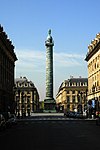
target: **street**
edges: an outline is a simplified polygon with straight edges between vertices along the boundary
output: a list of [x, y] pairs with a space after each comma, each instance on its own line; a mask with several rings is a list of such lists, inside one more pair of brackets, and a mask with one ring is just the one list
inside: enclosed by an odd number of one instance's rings
[[22, 150], [50, 150], [48, 149], [55, 150], [53, 149], [60, 150], [64, 150], [68, 149], [73, 150], [78, 150], [82, 149], [89, 150], [87, 149], [95, 150], [99, 150], [100, 148], [100, 142], [99, 144], [100, 138], [100, 126], [96, 126], [95, 121], [96, 120], [82, 120], [68, 119], [64, 119], [60, 117], [59, 119], [55, 118], [50, 118], [50, 116], [46, 118], [45, 117], [41, 119], [41, 118], [36, 119], [38, 118], [33, 117], [26, 119], [20, 119], [16, 125], [3, 131], [0, 131], [0, 146], [5, 150]]

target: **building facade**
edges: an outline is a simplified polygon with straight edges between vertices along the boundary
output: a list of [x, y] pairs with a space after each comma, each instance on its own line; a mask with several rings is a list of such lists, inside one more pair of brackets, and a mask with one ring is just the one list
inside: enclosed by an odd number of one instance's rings
[[33, 112], [35, 112], [39, 110], [39, 94], [36, 87], [34, 85], [32, 81], [30, 81], [25, 77], [19, 77], [21, 78], [16, 78], [15, 81], [15, 85], [14, 89], [15, 97], [16, 107], [15, 112], [17, 116], [24, 116], [28, 115], [28, 116]]
[[14, 80], [14, 76], [15, 62], [17, 59], [17, 58], [14, 52], [14, 45], [13, 47], [12, 43], [5, 32], [4, 31], [2, 26], [0, 24], [0, 111], [3, 112], [11, 111], [13, 114], [15, 105], [14, 102], [14, 96], [13, 92]]
[[88, 84], [88, 80], [87, 78], [83, 78], [79, 77], [80, 78], [75, 78], [71, 77], [70, 79], [64, 81], [59, 88], [58, 92], [56, 96], [56, 100], [57, 108], [58, 111], [64, 111], [62, 110], [71, 111], [82, 112], [86, 109], [87, 105], [87, 94]]
[[96, 107], [99, 107], [100, 99], [100, 33], [98, 33], [95, 38], [95, 39], [91, 41], [90, 45], [88, 46], [88, 50], [85, 60], [87, 61], [88, 69], [88, 100], [90, 103], [93, 99], [95, 102]]

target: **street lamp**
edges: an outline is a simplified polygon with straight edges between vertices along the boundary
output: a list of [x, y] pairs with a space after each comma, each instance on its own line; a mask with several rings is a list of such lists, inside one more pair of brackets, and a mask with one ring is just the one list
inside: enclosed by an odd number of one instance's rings
[[22, 92], [21, 95], [21, 105], [22, 103], [21, 108], [22, 112], [21, 113], [23, 118], [24, 114], [24, 92]]
[[18, 96], [17, 105], [18, 117], [19, 119], [20, 115], [20, 111], [19, 113], [20, 109], [19, 107], [20, 97], [20, 90], [18, 90]]
[[92, 105], [92, 114], [94, 118], [96, 111], [96, 105], [95, 92], [95, 86], [93, 84], [92, 90], [93, 94]]
[[78, 112], [82, 113], [82, 92], [80, 92], [77, 94], [78, 104]]
[[29, 117], [30, 115], [30, 103], [28, 103], [27, 106], [27, 111]]
[[91, 118], [94, 110], [95, 104], [94, 106], [95, 102], [95, 95], [94, 97], [95, 91], [95, 86], [93, 84], [92, 89], [93, 98], [88, 101], [88, 112], [89, 118]]

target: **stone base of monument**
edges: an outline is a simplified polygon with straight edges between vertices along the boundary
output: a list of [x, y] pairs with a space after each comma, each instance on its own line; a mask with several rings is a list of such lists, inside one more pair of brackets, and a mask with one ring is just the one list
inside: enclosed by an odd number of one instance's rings
[[42, 112], [49, 113], [55, 113], [56, 111], [56, 101], [53, 99], [45, 99], [44, 102], [44, 111]]

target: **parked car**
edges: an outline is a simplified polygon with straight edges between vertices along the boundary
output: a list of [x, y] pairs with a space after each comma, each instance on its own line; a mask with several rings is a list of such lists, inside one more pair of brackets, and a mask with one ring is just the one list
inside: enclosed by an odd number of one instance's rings
[[5, 129], [6, 125], [6, 122], [4, 117], [3, 114], [0, 114], [0, 130]]
[[70, 111], [69, 114], [70, 119], [71, 118], [75, 118], [75, 112], [74, 111]]
[[82, 119], [83, 118], [83, 114], [79, 112], [71, 111], [66, 111], [65, 113], [64, 111], [64, 116], [68, 117], [69, 118], [75, 118]]
[[69, 111], [64, 111], [64, 115], [65, 117], [69, 117]]
[[66, 111], [65, 113], [64, 111], [64, 116], [68, 117], [69, 118], [75, 118], [76, 116], [75, 117], [76, 113], [73, 111]]
[[83, 119], [81, 118], [83, 118], [83, 114], [79, 112], [75, 112], [75, 118]]

